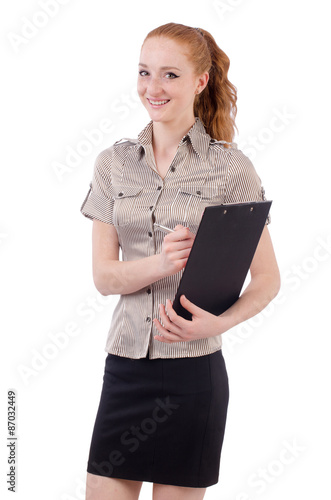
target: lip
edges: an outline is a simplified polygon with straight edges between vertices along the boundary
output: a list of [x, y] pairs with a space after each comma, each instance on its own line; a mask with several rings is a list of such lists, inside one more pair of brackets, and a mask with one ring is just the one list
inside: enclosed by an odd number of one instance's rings
[[[167, 99], [151, 99], [147, 98], [148, 101], [151, 107], [155, 108], [153, 109], [158, 109], [163, 107], [171, 100]], [[162, 104], [154, 104], [150, 101], [158, 102], [167, 101]]]

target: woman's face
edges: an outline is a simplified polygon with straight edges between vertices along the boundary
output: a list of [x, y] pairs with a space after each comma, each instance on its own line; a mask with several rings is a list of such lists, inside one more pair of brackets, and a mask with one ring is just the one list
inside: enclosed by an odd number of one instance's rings
[[201, 91], [208, 82], [208, 73], [199, 76], [195, 74], [193, 66], [186, 55], [184, 46], [166, 37], [153, 37], [146, 40], [142, 48], [140, 57], [137, 89], [140, 99], [147, 110], [152, 120], [156, 122], [187, 121], [194, 122], [193, 104], [197, 89]]

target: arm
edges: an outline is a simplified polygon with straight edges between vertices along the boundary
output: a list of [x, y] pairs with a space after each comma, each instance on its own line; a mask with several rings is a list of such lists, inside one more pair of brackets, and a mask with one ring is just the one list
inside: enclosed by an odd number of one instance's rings
[[175, 232], [165, 236], [162, 251], [161, 253], [137, 260], [129, 261], [119, 261], [119, 246], [118, 237], [116, 229], [113, 225], [95, 219], [93, 220], [92, 241], [93, 277], [96, 288], [102, 295], [119, 294], [130, 294], [166, 276], [174, 274], [185, 267], [188, 257], [195, 235], [186, 228], [179, 225], [175, 227]]
[[280, 288], [280, 276], [268, 228], [265, 226], [250, 267], [251, 281], [239, 298], [230, 308], [219, 316], [214, 315], [198, 307], [183, 296], [180, 299], [182, 306], [192, 313], [192, 320], [187, 320], [176, 314], [169, 299], [167, 303], [167, 312], [163, 304], [160, 305], [160, 316], [164, 326], [155, 318], [154, 323], [162, 337], [157, 336], [157, 340], [169, 343], [210, 337], [221, 334], [240, 323], [259, 313], [277, 294]]
[[[280, 276], [267, 224], [265, 226], [250, 267], [251, 281], [236, 303], [220, 316], [224, 319], [227, 319], [231, 328], [255, 315], [265, 308], [270, 301], [277, 295], [280, 287]], [[226, 189], [226, 197], [228, 203], [233, 203], [254, 200], [265, 200], [265, 196], [261, 181], [250, 159], [240, 150], [233, 150], [231, 158]], [[267, 221], [270, 222], [270, 216], [268, 215]]]
[[278, 294], [280, 287], [280, 275], [268, 227], [265, 226], [250, 267], [251, 281], [239, 298], [229, 309], [219, 316], [221, 321], [226, 320], [228, 325], [228, 329], [248, 319], [262, 311], [268, 304]]

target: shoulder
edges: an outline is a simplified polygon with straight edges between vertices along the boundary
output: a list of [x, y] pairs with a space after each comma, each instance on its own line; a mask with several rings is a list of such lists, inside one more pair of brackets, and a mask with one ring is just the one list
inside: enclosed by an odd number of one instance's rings
[[106, 167], [110, 167], [114, 158], [114, 156], [125, 157], [127, 151], [138, 144], [138, 140], [134, 139], [122, 138], [109, 147], [101, 151], [97, 156], [95, 162], [96, 167], [100, 167], [104, 166]]
[[111, 157], [114, 153], [115, 152], [123, 151], [127, 149], [137, 145], [140, 142], [136, 139], [122, 138], [109, 147], [101, 151], [98, 156], [103, 157]]
[[244, 154], [242, 150], [238, 149], [237, 143], [233, 142], [221, 141], [215, 139], [211, 139], [209, 147], [212, 159], [215, 162], [219, 161], [226, 164], [227, 170], [235, 172], [251, 172], [255, 171], [254, 167], [249, 157]]
[[238, 173], [255, 174], [255, 169], [253, 164], [249, 157], [240, 149], [236, 148], [237, 149], [231, 149], [230, 152], [231, 157], [230, 158], [230, 162], [229, 166], [231, 171], [234, 173]]
[[123, 138], [114, 143], [112, 147], [108, 149], [112, 150], [113, 154], [117, 154], [120, 155], [124, 153], [125, 154], [130, 150], [138, 145], [139, 146], [140, 144], [138, 140], [139, 139]]

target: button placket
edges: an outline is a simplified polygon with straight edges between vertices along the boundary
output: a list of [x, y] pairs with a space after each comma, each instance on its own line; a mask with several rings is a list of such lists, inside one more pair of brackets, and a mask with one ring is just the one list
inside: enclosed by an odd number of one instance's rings
[[152, 288], [151, 286], [147, 286], [146, 291], [145, 289], [147, 296], [147, 307], [145, 319], [146, 324], [150, 329], [152, 320], [153, 314], [153, 299]]
[[[157, 185], [155, 189], [156, 193], [155, 200], [154, 198], [154, 204], [149, 206], [149, 210], [151, 214], [150, 222], [151, 224], [151, 228], [152, 230], [147, 232], [148, 236], [152, 239], [154, 235], [154, 230], [153, 225], [155, 221], [155, 218], [154, 211], [157, 205], [158, 200], [160, 196], [163, 186], [159, 184], [160, 185]], [[153, 203], [153, 200], [151, 200], [152, 201]]]
[[177, 149], [176, 153], [173, 159], [165, 176], [165, 180], [171, 173], [171, 177], [176, 171], [178, 166], [182, 168], [186, 161], [188, 156], [187, 145], [185, 141], [182, 142], [181, 142]]
[[[154, 211], [157, 207], [158, 202], [162, 192], [163, 186], [164, 185], [158, 185], [156, 189], [157, 194], [154, 205], [149, 207], [152, 213], [151, 218], [151, 222], [153, 227], [154, 222], [156, 221]], [[154, 231], [154, 228], [153, 229]]]

